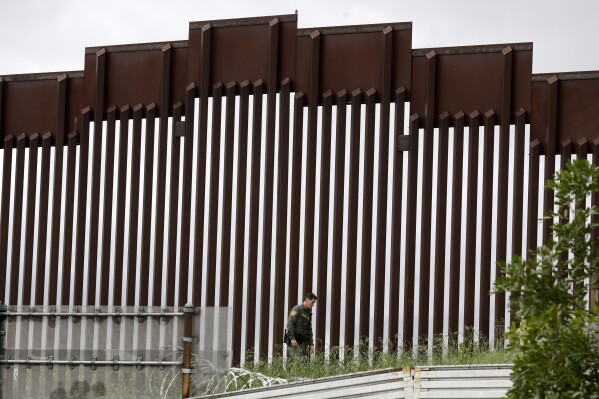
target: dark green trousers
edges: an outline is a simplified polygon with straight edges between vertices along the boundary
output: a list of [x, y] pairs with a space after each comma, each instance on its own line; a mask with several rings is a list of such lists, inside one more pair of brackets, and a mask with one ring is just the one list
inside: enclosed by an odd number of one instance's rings
[[289, 359], [302, 358], [309, 358], [310, 352], [309, 350], [310, 346], [307, 342], [298, 342], [297, 346], [293, 347], [292, 345], [287, 345], [287, 349], [288, 357]]

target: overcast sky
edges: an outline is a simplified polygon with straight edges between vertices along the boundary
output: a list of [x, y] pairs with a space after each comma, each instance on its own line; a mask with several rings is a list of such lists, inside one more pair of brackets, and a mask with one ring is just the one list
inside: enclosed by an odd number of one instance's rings
[[84, 48], [93, 46], [188, 39], [188, 22], [193, 21], [284, 14], [298, 12], [298, 27], [309, 27], [412, 21], [413, 25], [413, 48], [520, 42], [534, 42], [533, 73], [591, 70], [599, 70], [599, 0], [574, 0], [566, 1], [544, 0], [460, 0], [456, 1], [440, 0], [369, 0], [365, 1], [343, 0], [252, 0], [219, 1], [181, 0], [105, 0], [99, 1], [77, 0], [0, 0], [0, 75], [37, 72], [79, 70], [83, 69]]

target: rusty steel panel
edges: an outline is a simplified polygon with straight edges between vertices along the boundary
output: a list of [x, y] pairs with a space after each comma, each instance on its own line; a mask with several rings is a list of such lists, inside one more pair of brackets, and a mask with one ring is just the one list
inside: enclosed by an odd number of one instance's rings
[[362, 239], [360, 295], [361, 301], [359, 320], [359, 339], [364, 339], [369, 336], [370, 302], [371, 261], [372, 233], [371, 227], [373, 219], [374, 164], [375, 138], [375, 115], [376, 94], [375, 90], [371, 89], [366, 94], [365, 130], [364, 135], [364, 166], [363, 201], [362, 226], [367, 226], [362, 231]]
[[[162, 285], [163, 255], [165, 251], [164, 244], [164, 226], [166, 221], [165, 209], [162, 205], [156, 208], [155, 241], [153, 250], [154, 260], [154, 290], [152, 296], [153, 304], [161, 304]], [[159, 122], [158, 140], [157, 177], [156, 203], [161, 204], [165, 203], [166, 197], [167, 153], [168, 129], [168, 113], [162, 112]], [[171, 44], [162, 47], [161, 88], [161, 101], [159, 107], [161, 109], [169, 109], [169, 103], [172, 57], [173, 50]]]
[[469, 150], [467, 156], [468, 161], [467, 182], [466, 217], [466, 238], [464, 298], [464, 325], [470, 327], [474, 326], [475, 269], [476, 253], [476, 232], [478, 176], [480, 121], [481, 117], [479, 111], [474, 111], [469, 116], [469, 133], [468, 142]]
[[[173, 54], [173, 64], [170, 70], [169, 77], [172, 90], [169, 96], [169, 114], [172, 114], [172, 105], [185, 99], [185, 91], [187, 71], [187, 41], [148, 43], [86, 48], [84, 64], [85, 85], [85, 97], [89, 104], [93, 104], [92, 112], [98, 106], [102, 107], [102, 118], [106, 119], [105, 109], [111, 106], [119, 108], [128, 105], [132, 106], [139, 104], [147, 106], [153, 103], [163, 106], [162, 90], [163, 86], [163, 54], [165, 50], [170, 48]], [[105, 56], [105, 84], [98, 88], [96, 72], [99, 54]], [[103, 98], [101, 104], [97, 104], [98, 89], [104, 91]], [[161, 115], [161, 106], [157, 110], [157, 117]]]
[[[93, 140], [91, 158], [92, 177], [90, 203], [91, 203], [89, 229], [90, 233], [88, 262], [89, 276], [96, 276], [96, 272], [98, 264], [97, 260], [100, 198], [100, 172], [102, 152], [102, 139], [104, 127], [102, 121], [105, 113], [103, 105], [105, 91], [106, 75], [106, 51], [102, 49], [96, 53], [96, 68], [94, 76], [95, 84], [95, 95], [93, 106], [95, 112], [93, 116], [94, 120]], [[88, 278], [88, 303], [95, 303], [95, 297], [96, 279]]]
[[[322, 144], [321, 148], [322, 156], [320, 175], [321, 188], [320, 205], [320, 210], [327, 210], [329, 209], [330, 193], [331, 140], [332, 126], [332, 110], [333, 94], [329, 90], [325, 95], [324, 100], [322, 123]], [[319, 220], [318, 235], [320, 243], [318, 247], [318, 264], [316, 292], [326, 292], [327, 288], [327, 274], [328, 244], [329, 213], [324, 211], [320, 215]], [[324, 340], [326, 328], [325, 323], [326, 317], [318, 317], [316, 325], [317, 348], [322, 349], [326, 340]]]
[[[0, 77], [1, 82], [0, 121], [0, 134], [4, 137], [11, 135], [16, 136], [24, 132], [28, 138], [35, 133], [50, 132], [56, 133], [58, 129], [66, 127], [64, 122], [65, 118], [68, 126], [74, 126], [74, 120], [81, 115], [83, 100], [83, 71], [69, 72], [46, 73], [6, 76]], [[60, 87], [65, 78], [67, 82], [66, 92]]]
[[[274, 175], [275, 137], [276, 115], [276, 100], [277, 84], [268, 84], [267, 91], [265, 146], [266, 153], [265, 156], [264, 197], [263, 226], [263, 261], [262, 282], [262, 287], [269, 287], [269, 289], [262, 289], [262, 304], [261, 315], [266, 315], [270, 313], [270, 274], [272, 242], [273, 195]], [[277, 82], [279, 54], [278, 48], [279, 44], [280, 23], [277, 18], [269, 22], [269, 59], [268, 82]], [[261, 329], [262, 333], [260, 343], [260, 348], [263, 353], [267, 350], [268, 342], [269, 317], [261, 317]]]
[[54, 94], [57, 86], [57, 79], [54, 77], [48, 77], [36, 75], [26, 75], [13, 78], [5, 77], [4, 92], [4, 110], [2, 131], [6, 134], [11, 134], [16, 135], [21, 133], [25, 133], [29, 136], [36, 132], [51, 130], [56, 126], [56, 118], [55, 107], [47, 106], [54, 103], [56, 99]]
[[[169, 86], [168, 95], [168, 102], [170, 110], [170, 116], [174, 115], [174, 106], [179, 103], [184, 103], [186, 92], [186, 88], [188, 84], [187, 78], [188, 56], [188, 48], [186, 42], [175, 42], [167, 44], [170, 46], [170, 71], [168, 75]], [[163, 54], [167, 49], [163, 46], [162, 50]], [[161, 82], [167, 79], [161, 78]], [[162, 71], [164, 74], [164, 65]]]
[[[337, 111], [336, 130], [335, 168], [334, 185], [333, 189], [334, 193], [334, 213], [330, 216], [333, 220], [332, 276], [341, 276], [342, 272], [343, 242], [343, 225], [345, 217], [343, 213], [344, 195], [344, 181], [345, 171], [347, 167], [345, 164], [346, 144], [346, 139], [347, 91], [343, 90], [336, 94]], [[341, 295], [342, 283], [340, 278], [332, 278], [331, 285], [331, 290], [328, 294], [331, 299], [331, 313], [330, 340], [331, 346], [338, 346], [340, 341]]]
[[[208, 55], [210, 59], [210, 78], [207, 82], [209, 88], [218, 82], [242, 81], [247, 80], [252, 82], [269, 77], [269, 66], [271, 51], [270, 41], [271, 25], [278, 22], [279, 27], [278, 48], [278, 72], [276, 77], [277, 87], [280, 87], [280, 81], [286, 77], [294, 78], [297, 16], [293, 15], [278, 16], [214, 21], [191, 22], [189, 33], [188, 82], [202, 88], [202, 72], [203, 58]], [[213, 50], [208, 54], [203, 54], [202, 34], [207, 30], [211, 30], [211, 34], [206, 44]]]
[[[315, 212], [315, 195], [317, 148], [318, 99], [315, 95], [308, 98], [308, 118], [307, 139], [305, 173], [305, 206], [304, 213], [305, 227], [313, 223]], [[309, 72], [309, 82], [308, 93], [317, 93], [318, 89], [320, 54], [320, 35], [316, 30], [315, 33], [310, 35]], [[302, 293], [312, 292], [313, 274], [313, 261], [314, 235], [309, 234], [304, 236], [303, 286]]]
[[[13, 148], [15, 147], [13, 136], [5, 136], [3, 142], [3, 146], [4, 150], [3, 155], [2, 193], [0, 203], [0, 243], [8, 243], [9, 226], [10, 192], [10, 180], [12, 173]], [[7, 272], [7, 260], [8, 244], [4, 245], [0, 245], [0, 273], [5, 276]], [[6, 285], [7, 279], [0, 279], [0, 298], [4, 298], [5, 296]]]
[[294, 103], [293, 127], [292, 160], [292, 164], [289, 178], [291, 179], [291, 202], [289, 219], [290, 231], [289, 249], [288, 294], [288, 311], [295, 305], [298, 297], [298, 282], [299, 258], [301, 199], [301, 173], [303, 132], [303, 107], [305, 103], [305, 97], [303, 92], [299, 92], [295, 94]]
[[[35, 133], [29, 139], [30, 150], [29, 155], [27, 201], [25, 207], [26, 220], [25, 231], [24, 253], [25, 257], [24, 268], [24, 276], [21, 289], [24, 295], [22, 296], [23, 305], [30, 305], [31, 291], [28, 286], [31, 281], [33, 273], [33, 252], [34, 230], [35, 224], [33, 223], [35, 216], [35, 197], [37, 174], [38, 152], [39, 143], [40, 139], [39, 134]], [[45, 135], [47, 141], [50, 134]], [[29, 295], [24, 294], [29, 292]]]
[[[48, 213], [46, 209], [40, 206], [38, 210], [37, 249], [36, 259], [37, 275], [39, 277], [36, 282], [35, 297], [33, 304], [38, 303], [44, 298], [44, 278], [41, 277], [45, 273], [46, 261], [47, 233]], [[52, 137], [50, 133], [46, 133], [42, 137], [41, 172], [40, 187], [40, 204], [47, 204], [49, 197], [50, 171], [51, 145]], [[58, 153], [62, 151], [56, 150], [56, 158], [59, 158]], [[54, 194], [55, 200], [61, 196]], [[61, 226], [58, 221], [52, 224]], [[56, 212], [53, 207], [53, 214], [58, 214], [57, 210]], [[62, 156], [60, 156], [61, 167], [62, 165]], [[62, 148], [62, 146], [57, 146], [57, 148]], [[62, 179], [57, 179], [61, 183]]]
[[[81, 130], [82, 116], [83, 110], [90, 104], [85, 101], [85, 93], [84, 95], [85, 84], [84, 77], [76, 73], [71, 74], [66, 74], [66, 89], [60, 89], [57, 95], [59, 99], [58, 106], [59, 111], [64, 108], [65, 117], [62, 121], [59, 117], [57, 128], [61, 130], [55, 132], [57, 135], [55, 139], [59, 139], [61, 134], [64, 146], [68, 146], [68, 133]], [[62, 104], [63, 100], [65, 103], [64, 107]], [[62, 94], [62, 90], [67, 92]]]
[[[541, 144], [541, 153], [546, 154], [548, 148], [553, 148], [554, 152], [559, 147], [558, 143], [569, 137], [574, 143], [582, 138], [593, 139], [599, 130], [599, 71], [590, 71], [586, 72], [580, 72], [549, 74], [535, 74], [532, 79], [532, 104], [531, 127], [531, 141], [535, 139], [539, 140]], [[552, 83], [557, 85], [556, 109], [554, 120], [550, 108], [550, 87]], [[549, 134], [553, 123], [555, 123], [555, 140], [550, 142]]]
[[[58, 77], [58, 116], [57, 127], [54, 133], [55, 151], [53, 204], [51, 216], [40, 207], [40, 229], [38, 233], [38, 257], [37, 261], [40, 266], [40, 275], [44, 274], [41, 270], [43, 264], [45, 267], [46, 243], [46, 231], [45, 227], [49, 215], [51, 219], [50, 266], [49, 281], [56, 281], [59, 267], [60, 234], [62, 206], [62, 183], [64, 152], [64, 145], [69, 141], [67, 135], [67, 112], [74, 115], [78, 108], [77, 104], [71, 104], [72, 110], [67, 110], [67, 93], [69, 85], [74, 87], [75, 81], [79, 83], [79, 90], [82, 90], [83, 78], [77, 79], [68, 79], [66, 75]], [[50, 142], [44, 150], [42, 165], [42, 182], [50, 179]], [[48, 189], [43, 182], [40, 203], [48, 203]], [[57, 287], [51, 283], [49, 296], [51, 304], [56, 298]], [[44, 281], [41, 277], [38, 281], [38, 298], [43, 297]], [[65, 237], [68, 229], [65, 227]], [[67, 197], [65, 204], [70, 201]], [[72, 124], [74, 130], [76, 122]]]
[[443, 309], [445, 287], [445, 261], [447, 254], [445, 242], [446, 242], [446, 229], [444, 228], [446, 224], [447, 206], [447, 191], [448, 169], [448, 134], [450, 115], [447, 113], [442, 113], [440, 122], [438, 161], [437, 202], [436, 221], [435, 254], [434, 274], [435, 278], [434, 288], [433, 334], [443, 334], [443, 312], [439, 310]]
[[112, 229], [113, 193], [115, 189], [114, 182], [115, 135], [116, 123], [116, 107], [110, 107], [107, 111], [107, 129], [106, 136], [105, 167], [104, 171], [105, 175], [103, 219], [104, 226], [102, 234], [101, 249], [101, 262], [102, 268], [100, 282], [100, 303], [108, 303], [108, 298], [110, 278], [109, 269], [111, 238]]
[[116, 212], [115, 239], [115, 244], [114, 255], [116, 260], [115, 263], [121, 267], [115, 267], [113, 304], [121, 304], [122, 286], [123, 276], [125, 268], [125, 263], [123, 262], [125, 241], [124, 233], [125, 229], [125, 210], [126, 206], [125, 201], [126, 196], [127, 154], [127, 144], [130, 136], [128, 123], [130, 111], [129, 105], [120, 109], [120, 116], [121, 118], [119, 144], [117, 185]]
[[[404, 280], [405, 288], [404, 293], [405, 297], [404, 304], [404, 321], [403, 328], [401, 335], [404, 341], [408, 341], [413, 337], [415, 279], [416, 235], [416, 212], [407, 212], [406, 221], [406, 230], [405, 275]], [[410, 209], [416, 209], [417, 203], [418, 156], [419, 146], [419, 140], [420, 116], [414, 113], [409, 119], [409, 133], [408, 174], [406, 206]]]
[[354, 345], [354, 319], [360, 315], [356, 314], [355, 309], [359, 299], [356, 295], [356, 276], [358, 265], [357, 249], [358, 245], [358, 214], [359, 192], [359, 167], [360, 145], [361, 108], [360, 103], [362, 94], [361, 90], [357, 89], [351, 93], [351, 119], [349, 131], [350, 136], [349, 163], [348, 168], [349, 172], [348, 205], [349, 215], [346, 215], [347, 221], [347, 252], [346, 257], [347, 261], [346, 280], [346, 304], [345, 327], [345, 345]]
[[534, 183], [528, 185], [528, 211], [527, 246], [526, 245], [527, 251], [534, 250], [537, 246], [538, 224], [538, 199], [539, 189], [538, 184], [533, 184], [539, 181], [539, 174], [540, 152], [541, 144], [538, 139], [534, 139], [530, 144], [529, 157], [529, 182]]
[[75, 274], [74, 303], [82, 303], [83, 295], [84, 264], [85, 256], [85, 245], [87, 204], [89, 156], [89, 146], [90, 124], [91, 111], [88, 106], [84, 111], [82, 117], [82, 129], [80, 135], [80, 153], [77, 160], [79, 164], [78, 173], [77, 220], [77, 224], [75, 230], [75, 238], [76, 242], [74, 259], [75, 263], [74, 274]]
[[[20, 267], [14, 267], [20, 264], [21, 238], [22, 219], [24, 190], [24, 172], [25, 150], [27, 139], [26, 135], [23, 133], [16, 138], [16, 162], [13, 211], [14, 217], [12, 235], [12, 252], [11, 261], [10, 284], [10, 290], [9, 303], [17, 303], [18, 297], [18, 285], [19, 271]], [[32, 137], [38, 135], [35, 133]], [[8, 276], [8, 273], [4, 276]]]
[[495, 134], [494, 127], [496, 115], [494, 111], [490, 110], [485, 113], [483, 118], [484, 126], [483, 162], [482, 181], [481, 228], [482, 234], [480, 248], [480, 296], [479, 319], [479, 327], [483, 336], [489, 336], [489, 328], [490, 280], [490, 272], [492, 260], [491, 248], [492, 244], [492, 235], [493, 171], [494, 139]]
[[[224, 181], [222, 211], [221, 228], [222, 235], [221, 250], [221, 265], [230, 265], [231, 241], [232, 217], [231, 213], [232, 207], [233, 184], [234, 186], [233, 175], [234, 141], [236, 120], [235, 119], [236, 110], [235, 103], [236, 84], [232, 82], [226, 87], [226, 96], [227, 100], [225, 114], [224, 160], [223, 173]], [[228, 267], [221, 267], [220, 276], [220, 294], [219, 305], [227, 307], [229, 294], [229, 271]]]
[[233, 327], [233, 362], [237, 364], [240, 360], [242, 314], [243, 292], [243, 285], [244, 281], [243, 277], [245, 246], [244, 238], [245, 230], [246, 193], [247, 179], [247, 170], [249, 110], [249, 95], [250, 83], [246, 80], [240, 84], [240, 92], [238, 144], [239, 154], [237, 181], [238, 185], [238, 201], [236, 209], [236, 217], [237, 229], [235, 239], [234, 270], [233, 275]]
[[148, 300], [150, 265], [151, 237], [151, 230], [152, 218], [156, 217], [152, 212], [153, 171], [154, 161], [154, 143], [156, 119], [156, 109], [155, 104], [151, 104], [146, 110], [147, 114], [146, 123], [144, 158], [143, 191], [143, 208], [140, 216], [142, 217], [141, 245], [140, 278], [140, 286], [138, 290], [140, 294], [138, 303], [142, 306], [148, 306]]
[[[126, 305], [134, 305], [136, 290], [135, 285], [136, 281], [131, 277], [136, 275], [136, 271], [139, 266], [137, 262], [138, 232], [139, 204], [139, 195], [131, 195], [129, 198], [129, 210], [130, 214], [129, 223], [128, 251], [127, 260], [127, 284]], [[143, 109], [142, 105], [138, 104], [133, 109], [133, 122], [131, 136], [132, 155], [130, 162], [131, 167], [130, 188], [132, 193], [139, 193], [140, 181], [142, 129], [142, 115]]]
[[450, 269], [448, 287], [449, 293], [448, 310], [449, 308], [448, 321], [448, 330], [449, 334], [457, 334], [458, 330], [459, 315], [460, 277], [460, 264], [462, 217], [462, 199], [464, 148], [464, 135], [465, 115], [461, 111], [454, 115], [454, 127], [452, 193], [451, 227], [449, 248], [445, 249], [450, 259]]
[[[169, 191], [169, 209], [168, 232], [168, 238], [169, 242], [167, 258], [167, 283], [166, 302], [168, 306], [173, 306], [175, 302], [175, 293], [177, 244], [177, 222], [178, 210], [179, 174], [179, 162], [176, 161], [171, 163], [171, 177]], [[177, 135], [177, 129], [185, 131], [185, 123], [181, 121], [182, 107], [182, 103], [177, 103], [173, 108], [172, 134], [171, 157], [174, 160], [178, 160], [180, 156], [181, 137]]]
[[433, 50], [436, 57], [436, 82], [434, 89], [435, 126], [438, 126], [440, 113], [446, 111], [452, 114], [462, 111], [466, 114], [476, 111], [483, 113], [491, 109], [495, 110], [497, 123], [503, 119], [504, 80], [506, 59], [505, 53], [512, 53], [510, 122], [515, 124], [515, 112], [523, 107], [529, 113], [531, 108], [531, 93], [530, 84], [532, 73], [532, 44], [528, 43], [429, 49], [418, 49], [412, 51], [412, 93], [411, 112], [426, 116], [427, 92], [427, 57]]
[[[69, 254], [72, 253], [72, 244], [74, 237], [74, 226], [73, 221], [75, 209], [74, 208], [75, 191], [76, 153], [76, 144], [78, 140], [78, 135], [75, 131], [68, 135], [67, 142], [67, 165], [66, 170], [67, 172], [65, 184], [66, 188], [65, 193], [65, 224], [63, 246], [63, 253]], [[69, 304], [71, 274], [72, 256], [65, 256], [62, 268], [62, 277], [63, 281], [60, 304]], [[58, 266], [51, 269], [50, 280], [50, 291], [49, 304], [51, 305], [59, 303], [57, 298]], [[69, 284], [65, 284], [68, 280]]]
[[190, 267], [193, 263], [188, 259], [189, 249], [189, 240], [183, 239], [189, 234], [191, 223], [191, 200], [192, 194], [191, 189], [193, 157], [193, 141], [195, 136], [193, 132], [194, 120], [194, 108], [196, 88], [194, 84], [190, 84], [186, 89], [186, 97], [184, 105], [186, 115], [184, 134], [183, 169], [183, 187], [189, 187], [189, 190], [183, 190], [183, 195], [181, 207], [181, 246], [180, 253], [185, 255], [181, 257], [180, 273], [179, 276], [179, 300], [178, 304], [187, 304], [188, 294], [187, 281]]
[[[296, 77], [296, 90], [305, 92], [309, 102], [312, 90], [316, 89], [322, 105], [323, 93], [329, 90], [335, 93], [345, 89], [349, 94], [358, 88], [364, 92], [370, 89], [376, 89], [378, 102], [383, 93], [389, 96], [388, 83], [393, 90], [403, 86], [410, 94], [411, 80], [411, 23], [393, 23], [391, 24], [314, 28], [299, 29], [297, 33]], [[320, 37], [319, 79], [317, 87], [312, 87], [310, 74], [311, 42], [316, 37]], [[387, 78], [383, 72], [387, 57], [391, 57], [392, 69], [391, 76]], [[393, 33], [391, 50], [387, 48], [386, 42], [390, 29]]]
[[[403, 135], [405, 112], [405, 88], [400, 88], [394, 92], [395, 100], [395, 113], [394, 128], [395, 144], [393, 154], [393, 174], [392, 189], [393, 197], [391, 213], [391, 242], [401, 242], [402, 238], [402, 221], [401, 204], [403, 195], [403, 163], [404, 155], [399, 146], [400, 141], [408, 136]], [[388, 335], [393, 344], [393, 349], [398, 349], [399, 319], [400, 267], [401, 251], [400, 245], [392, 245], [390, 263], [391, 267], [390, 274], [390, 289], [389, 331]]]
[[[434, 126], [436, 114], [435, 113], [435, 96], [437, 76], [436, 71], [437, 58], [436, 52], [432, 51], [426, 54], [426, 84], [425, 88], [426, 96], [426, 111], [423, 116], [424, 122], [424, 132], [422, 140], [422, 145], [423, 151], [421, 172], [422, 176], [421, 209], [421, 224], [424, 226], [431, 226], [432, 219], [432, 187]], [[425, 315], [418, 318], [418, 332], [428, 331], [428, 325], [430, 270], [431, 266], [429, 261], [431, 244], [431, 229], [425, 228], [421, 230], [420, 260], [421, 260], [419, 267], [420, 271], [419, 298], [419, 314]]]
[[[209, 81], [210, 77], [210, 62], [211, 40], [212, 33], [211, 29], [202, 29], [201, 36], [202, 40], [201, 85], [199, 91], [199, 103], [198, 140], [199, 150], [196, 155], [196, 159], [198, 166], [196, 188], [196, 209], [204, 210], [205, 200], [207, 158], [208, 118], [208, 99], [210, 91]], [[190, 258], [199, 274], [201, 268], [203, 252], [207, 249], [203, 248], [204, 236], [204, 225], [205, 217], [204, 212], [196, 212], [193, 228], [196, 233], [196, 239], [193, 256]], [[186, 88], [186, 107], [189, 111], [186, 115], [186, 125], [185, 154], [187, 154], [187, 144], [193, 145], [193, 132], [195, 113], [190, 110], [195, 108], [196, 85], [192, 83]], [[193, 291], [192, 303], [199, 303], [202, 293], [202, 284], [198, 284]], [[182, 175], [191, 179], [191, 172], [187, 173], [187, 163]], [[183, 212], [189, 212], [187, 205], [182, 207]], [[191, 163], [191, 151], [188, 158]], [[194, 68], [188, 67], [189, 72]], [[187, 229], [190, 225], [184, 225]], [[186, 196], [186, 200], [190, 197]]]
[[525, 110], [520, 110], [516, 115], [515, 145], [514, 154], [514, 175], [513, 179], [514, 183], [513, 196], [513, 217], [512, 226], [513, 230], [512, 235], [512, 256], [522, 255], [522, 224], [524, 204], [523, 205], [524, 191], [524, 171], [525, 159], [524, 155], [525, 149]]
[[[557, 134], [558, 126], [558, 90], [559, 82], [556, 75], [550, 75], [546, 80], [546, 90], [545, 88], [546, 100], [543, 109], [547, 116], [545, 126], [543, 126], [544, 140], [539, 140], [539, 146], [540, 154], [545, 154], [544, 180], [552, 179], [555, 171], [555, 156], [557, 152], [558, 142]], [[543, 190], [543, 210], [553, 209], [554, 195], [552, 190]], [[543, 242], [546, 243], [551, 233], [552, 218], [544, 219], [542, 231], [543, 233]], [[534, 123], [533, 128], [538, 124]]]
[[[248, 253], [248, 281], [245, 285], [248, 287], [247, 294], [247, 303], [252, 303], [257, 297], [257, 284], [258, 262], [259, 251], [258, 244], [259, 220], [260, 174], [261, 145], [262, 139], [262, 116], [264, 83], [261, 79], [253, 83], [254, 97], [252, 130], [251, 128], [252, 139], [250, 185], [249, 233], [250, 235]], [[247, 314], [247, 344], [246, 348], [252, 348], [255, 340], [256, 310], [253, 306], [249, 306]]]
[[376, 337], [383, 337], [384, 319], [384, 310], [386, 239], [380, 239], [386, 237], [387, 223], [387, 205], [389, 157], [390, 119], [391, 84], [393, 32], [390, 26], [383, 31], [384, 39], [384, 60], [382, 73], [382, 77], [384, 89], [381, 96], [380, 119], [381, 123], [378, 131], [379, 143], [379, 162], [378, 166], [379, 178], [378, 182], [379, 192], [377, 203], [377, 212], [375, 220], [377, 226], [375, 251], [376, 259], [374, 267], [375, 271], [374, 275], [375, 285], [374, 316], [375, 322], [374, 333]]
[[[212, 112], [212, 138], [210, 162], [211, 162], [209, 196], [208, 232], [207, 265], [207, 279], [210, 283], [215, 281], [217, 261], [217, 247], [219, 192], [220, 158], [222, 103], [223, 86], [219, 83], [213, 90], [214, 96]], [[215, 302], [215, 284], [209, 283], [206, 287], [206, 300], [207, 306], [214, 306]]]
[[[280, 123], [279, 134], [277, 191], [276, 238], [275, 261], [277, 265], [282, 265], [286, 263], [286, 238], [288, 214], [287, 215], [288, 192], [289, 148], [289, 137], [290, 97], [290, 89], [291, 83], [289, 78], [285, 78], [282, 83], [280, 99], [280, 108], [279, 119]], [[275, 269], [274, 332], [274, 338], [275, 348], [282, 348], [283, 340], [284, 321], [286, 309], [284, 308], [286, 283], [285, 285], [285, 270], [281, 266]]]

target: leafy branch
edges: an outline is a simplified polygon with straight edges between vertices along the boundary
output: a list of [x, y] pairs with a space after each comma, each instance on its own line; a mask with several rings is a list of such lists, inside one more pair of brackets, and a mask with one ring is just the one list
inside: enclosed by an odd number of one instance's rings
[[529, 253], [526, 258], [515, 257], [511, 262], [500, 264], [503, 275], [496, 281], [494, 292], [510, 292], [514, 319], [507, 336], [509, 340], [509, 346], [517, 351], [512, 378], [514, 384], [508, 393], [508, 398], [569, 398], [574, 397], [599, 398], [599, 318], [594, 310], [597, 304], [587, 304], [588, 290], [597, 289], [599, 284], [599, 245], [595, 233], [599, 227], [592, 219], [599, 211], [595, 206], [587, 206], [587, 199], [593, 193], [599, 191], [599, 169], [583, 158], [569, 163], [565, 169], [557, 173], [554, 180], [547, 182], [547, 189], [555, 191], [555, 211], [548, 212], [545, 218], [556, 222], [552, 227], [552, 235], [546, 244]]

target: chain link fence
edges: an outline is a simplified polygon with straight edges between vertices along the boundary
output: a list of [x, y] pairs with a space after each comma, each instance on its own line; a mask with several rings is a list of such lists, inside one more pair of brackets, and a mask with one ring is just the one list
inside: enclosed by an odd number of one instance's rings
[[[1, 345], [0, 350], [1, 382], [1, 398], [36, 398], [93, 397], [120, 398], [124, 397], [169, 398], [181, 397], [183, 376], [188, 374], [190, 383], [189, 394], [200, 395], [221, 392], [226, 389], [225, 375], [230, 367], [230, 344], [227, 338], [228, 308], [98, 307], [76, 307], [62, 306], [42, 307], [8, 306], [2, 305], [0, 316]], [[191, 335], [185, 328], [185, 322], [191, 322]], [[190, 359], [189, 364], [183, 364], [186, 357]]]

